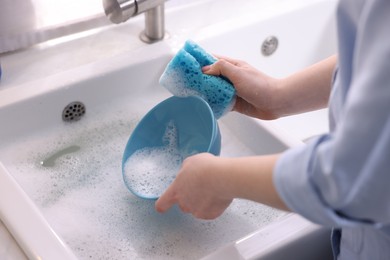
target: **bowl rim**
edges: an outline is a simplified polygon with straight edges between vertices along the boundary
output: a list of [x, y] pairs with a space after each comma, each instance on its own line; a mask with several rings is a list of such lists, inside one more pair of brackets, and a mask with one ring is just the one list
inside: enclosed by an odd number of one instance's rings
[[143, 199], [152, 200], [157, 200], [160, 196], [153, 196], [143, 195], [130, 188], [127, 183], [125, 179], [125, 173], [124, 166], [127, 160], [135, 151], [131, 153], [126, 155], [125, 151], [127, 150], [129, 145], [132, 141], [134, 137], [134, 133], [138, 131], [150, 115], [154, 113], [154, 111], [165, 105], [169, 103], [175, 102], [177, 100], [190, 99], [194, 99], [205, 105], [210, 115], [211, 120], [212, 124], [211, 134], [211, 138], [206, 151], [204, 152], [210, 152], [213, 144], [218, 134], [219, 129], [217, 124], [217, 120], [213, 111], [208, 103], [202, 98], [198, 96], [188, 96], [184, 97], [176, 96], [172, 96], [155, 105], [154, 107], [147, 112], [137, 124], [130, 136], [127, 142], [123, 153], [122, 162], [122, 177], [128, 190], [138, 197]]

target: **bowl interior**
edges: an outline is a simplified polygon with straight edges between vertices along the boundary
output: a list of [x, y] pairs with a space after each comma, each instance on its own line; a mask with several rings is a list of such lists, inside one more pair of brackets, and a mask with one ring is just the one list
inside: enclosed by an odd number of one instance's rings
[[[126, 172], [126, 164], [129, 158], [137, 152], [149, 148], [159, 148], [171, 146], [176, 150], [175, 154], [180, 154], [179, 164], [187, 157], [191, 155], [203, 152], [209, 152], [219, 156], [221, 145], [219, 129], [213, 113], [209, 105], [202, 99], [198, 97], [177, 97], [173, 96], [163, 101], [150, 110], [138, 124], [130, 137], [125, 149], [122, 162], [122, 171], [125, 181], [127, 187], [136, 195], [143, 198], [156, 199], [158, 195], [144, 195], [134, 190], [135, 184], [131, 182], [138, 182], [138, 180], [132, 180]], [[148, 185], [154, 185], [149, 183], [160, 179], [151, 178]], [[147, 169], [140, 169], [145, 172]], [[140, 175], [145, 173], [139, 172]]]
[[177, 142], [180, 152], [184, 155], [188, 155], [201, 152], [209, 152], [218, 134], [217, 124], [212, 111], [205, 101], [197, 97], [187, 97], [183, 98], [177, 97], [170, 97], [157, 105], [147, 113], [137, 126], [130, 137], [125, 149], [123, 160], [125, 161], [131, 154], [140, 149], [147, 147], [157, 147], [167, 145], [163, 137], [169, 124], [173, 124], [177, 131]]

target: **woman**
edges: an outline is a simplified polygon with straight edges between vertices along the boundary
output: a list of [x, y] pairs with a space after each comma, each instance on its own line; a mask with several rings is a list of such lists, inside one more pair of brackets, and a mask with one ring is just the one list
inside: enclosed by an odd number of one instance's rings
[[176, 179], [156, 203], [156, 210], [164, 212], [177, 203], [184, 212], [190, 213], [199, 218], [210, 219], [218, 217], [229, 205], [234, 198], [249, 199], [281, 209], [294, 211], [314, 222], [333, 228], [332, 242], [335, 259], [390, 259], [390, 49], [390, 0], [340, 0], [337, 10], [339, 57], [334, 56], [284, 79], [275, 79], [265, 75], [243, 62], [221, 57], [215, 64], [203, 68], [204, 73], [212, 75], [222, 75], [230, 79], [236, 88], [238, 97], [234, 110], [247, 115], [268, 120], [324, 107], [329, 104], [330, 133], [314, 139], [305, 146], [293, 148], [281, 154], [254, 157], [234, 158], [219, 158], [205, 153], [186, 158]]

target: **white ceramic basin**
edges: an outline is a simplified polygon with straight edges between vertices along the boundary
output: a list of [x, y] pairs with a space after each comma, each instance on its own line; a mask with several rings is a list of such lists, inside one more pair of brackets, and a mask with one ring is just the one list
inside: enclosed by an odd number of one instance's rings
[[[127, 259], [140, 258], [158, 258], [162, 255], [173, 259], [187, 256], [192, 259], [204, 256], [227, 244], [261, 228], [282, 217], [285, 213], [246, 201], [236, 201], [222, 217], [214, 221], [199, 221], [174, 209], [163, 216], [154, 211], [153, 202], [136, 198], [124, 186], [121, 174], [121, 157], [129, 135], [138, 121], [151, 107], [171, 95], [158, 84], [158, 79], [167, 63], [173, 54], [161, 44], [138, 54], [142, 62], [132, 53], [131, 62], [124, 56], [88, 66], [78, 73], [81, 78], [52, 90], [50, 85], [62, 82], [74, 72], [60, 74], [36, 83], [34, 91], [21, 96], [19, 90], [8, 89], [1, 94], [0, 122], [5, 122], [0, 131], [1, 186], [1, 201], [0, 206], [2, 219], [30, 258], [49, 256], [56, 259], [74, 257], [82, 259], [93, 258]], [[263, 123], [237, 114], [232, 113], [219, 121], [222, 137], [222, 156], [239, 156], [279, 152], [296, 143]], [[81, 101], [86, 107], [86, 114], [80, 121], [69, 123], [62, 121], [62, 112], [65, 106], [74, 101]], [[10, 204], [9, 196], [16, 196]], [[95, 75], [90, 78], [90, 71]]]
[[[30, 259], [86, 259], [90, 258], [121, 259], [198, 259], [287, 259], [326, 259], [330, 257], [329, 230], [323, 229], [294, 214], [288, 214], [246, 201], [236, 201], [222, 217], [214, 221], [198, 221], [175, 208], [163, 215], [155, 213], [152, 202], [136, 198], [124, 187], [121, 175], [121, 158], [127, 139], [136, 123], [150, 108], [171, 95], [158, 85], [158, 79], [179, 44], [173, 39], [80, 67], [36, 80], [15, 88], [9, 88], [0, 92], [0, 217]], [[280, 78], [333, 53], [335, 49], [332, 13], [335, 1], [299, 1], [292, 7], [266, 9], [258, 16], [252, 15], [214, 24], [191, 36], [211, 52], [245, 60], [269, 74]], [[239, 156], [280, 152], [294, 145], [303, 145], [302, 140], [326, 130], [326, 120], [323, 111], [273, 122], [264, 122], [233, 113], [220, 120], [222, 139], [222, 156]], [[86, 107], [86, 115], [79, 122], [65, 123], [61, 118], [64, 107], [72, 101], [82, 101]], [[270, 57], [260, 56], [261, 41], [270, 34], [279, 37], [279, 49]], [[302, 125], [307, 125], [307, 119], [323, 127], [302, 129]]]

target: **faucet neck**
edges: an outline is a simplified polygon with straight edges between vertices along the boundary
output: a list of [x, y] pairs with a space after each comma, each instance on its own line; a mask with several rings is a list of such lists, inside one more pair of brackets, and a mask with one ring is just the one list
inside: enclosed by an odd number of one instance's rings
[[145, 12], [145, 30], [142, 32], [140, 36], [141, 40], [147, 43], [151, 43], [162, 40], [164, 38], [165, 34], [165, 26], [164, 7], [164, 3], [162, 4], [157, 6]]
[[165, 0], [103, 0], [103, 5], [105, 12], [106, 16], [114, 23], [121, 23], [127, 21], [130, 17], [135, 16], [141, 13], [145, 13], [145, 29], [139, 38], [143, 41], [147, 43], [152, 43], [163, 39], [165, 34], [165, 29], [164, 6]]

